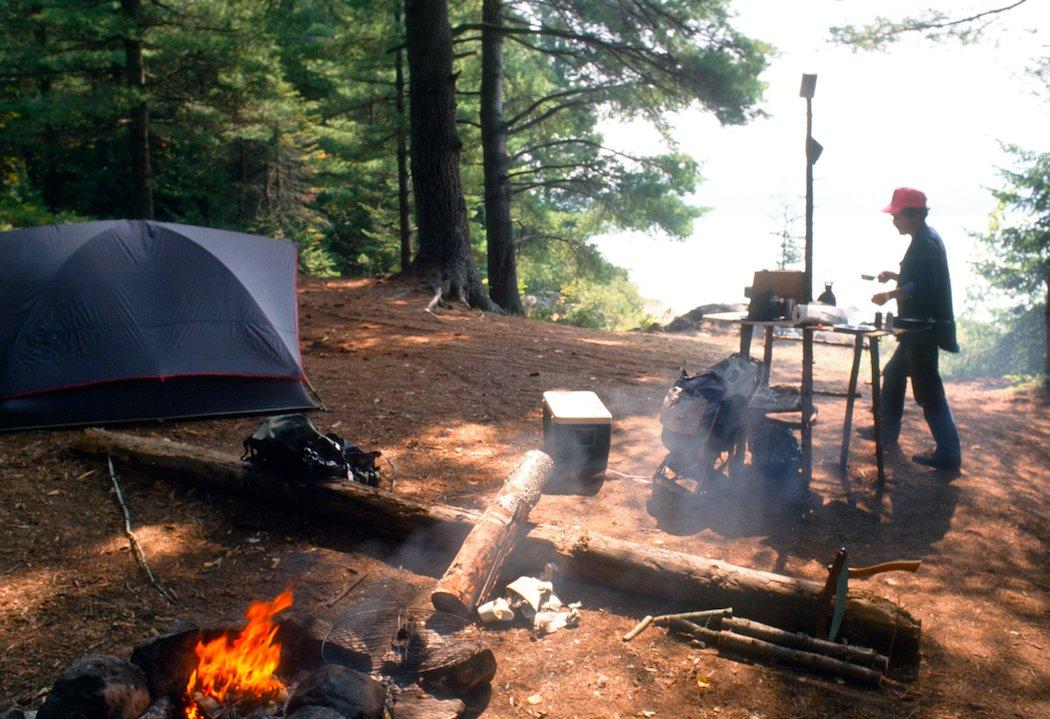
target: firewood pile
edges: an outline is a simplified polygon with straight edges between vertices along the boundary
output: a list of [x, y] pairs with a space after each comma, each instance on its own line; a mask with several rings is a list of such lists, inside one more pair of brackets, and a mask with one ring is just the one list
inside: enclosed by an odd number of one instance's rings
[[647, 616], [621, 638], [629, 642], [651, 626], [667, 627], [672, 633], [705, 646], [768, 663], [809, 671], [873, 687], [879, 687], [889, 663], [888, 658], [871, 649], [823, 640], [801, 633], [791, 632], [747, 619], [735, 617], [731, 608], [657, 616]]

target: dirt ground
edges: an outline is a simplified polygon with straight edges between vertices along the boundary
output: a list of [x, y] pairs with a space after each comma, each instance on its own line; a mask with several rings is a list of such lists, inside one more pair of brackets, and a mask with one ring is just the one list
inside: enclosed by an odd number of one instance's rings
[[[473, 508], [485, 505], [524, 451], [541, 446], [541, 392], [552, 388], [596, 391], [614, 415], [610, 466], [620, 474], [589, 493], [546, 493], [530, 517], [534, 521], [593, 529], [617, 537], [722, 559], [746, 566], [820, 580], [837, 547], [847, 545], [855, 565], [905, 558], [924, 560], [918, 574], [886, 574], [864, 581], [863, 588], [897, 601], [924, 624], [922, 662], [916, 680], [867, 691], [808, 675], [733, 660], [651, 630], [627, 645], [618, 638], [642, 617], [669, 609], [639, 597], [556, 579], [562, 599], [583, 602], [581, 625], [538, 640], [520, 628], [488, 632], [500, 667], [490, 693], [474, 699], [474, 710], [490, 717], [1050, 717], [1050, 521], [1047, 503], [1050, 413], [1040, 398], [992, 383], [951, 383], [947, 390], [964, 442], [962, 476], [950, 479], [912, 464], [908, 458], [929, 440], [921, 415], [910, 399], [900, 450], [887, 456], [888, 483], [877, 491], [872, 444], [854, 437], [848, 476], [836, 470], [845, 400], [819, 396], [820, 420], [815, 430], [814, 505], [803, 515], [774, 511], [746, 496], [730, 497], [674, 523], [648, 513], [649, 477], [663, 456], [657, 416], [660, 400], [682, 365], [698, 371], [727, 355], [737, 343], [731, 334], [614, 334], [457, 310], [424, 313], [428, 296], [399, 282], [309, 280], [300, 287], [302, 342], [306, 372], [331, 411], [314, 415], [315, 423], [369, 449], [380, 449], [396, 466], [399, 493]], [[338, 621], [375, 601], [423, 602], [451, 556], [375, 540], [365, 531], [289, 516], [138, 476], [120, 476], [134, 528], [156, 575], [180, 597], [172, 607], [151, 587], [130, 553], [106, 468], [66, 453], [73, 430], [0, 435], [0, 706], [38, 707], [55, 678], [74, 658], [92, 651], [126, 656], [131, 648], [180, 617], [204, 622], [237, 614], [252, 600], [270, 598], [291, 581], [297, 604]], [[135, 427], [129, 431], [237, 452], [256, 420], [246, 418]], [[847, 382], [849, 350], [817, 345], [817, 389], [843, 390]], [[776, 344], [773, 382], [796, 383], [801, 351], [797, 342]], [[867, 386], [854, 424], [869, 423]], [[326, 607], [361, 576], [351, 594]]]

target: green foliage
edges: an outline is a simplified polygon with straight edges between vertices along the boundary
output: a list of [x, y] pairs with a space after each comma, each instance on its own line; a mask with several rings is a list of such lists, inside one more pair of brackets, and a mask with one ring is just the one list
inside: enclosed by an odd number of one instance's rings
[[[394, 105], [394, 50], [403, 42], [398, 0], [175, 0], [165, 3], [143, 0], [137, 23], [129, 21], [118, 4], [81, 0], [6, 0], [0, 10], [0, 228], [129, 215], [129, 112], [143, 102], [148, 108], [154, 206], [157, 219], [274, 235], [298, 241], [303, 269], [316, 274], [371, 275], [400, 268], [396, 141], [404, 122]], [[524, 293], [562, 293], [560, 320], [619, 327], [638, 325], [643, 311], [636, 290], [588, 244], [589, 237], [622, 228], [686, 238], [699, 211], [687, 201], [700, 179], [698, 164], [674, 149], [652, 157], [631, 157], [606, 148], [597, 127], [605, 116], [646, 117], [662, 128], [662, 113], [700, 104], [728, 124], [755, 117], [768, 48], [734, 32], [723, 0], [662, 0], [663, 23], [644, 16], [647, 3], [615, 5], [598, 0], [527, 1], [508, 6], [510, 21], [519, 29], [542, 22], [553, 35], [520, 34], [504, 43], [506, 116], [511, 126], [514, 235], [520, 258], [519, 277]], [[478, 127], [479, 58], [464, 41], [456, 63], [464, 192], [480, 267], [484, 267], [483, 181]], [[128, 87], [124, 39], [143, 41], [146, 89]], [[478, 0], [451, 5], [453, 24], [476, 23], [481, 16]]]
[[904, 37], [918, 35], [929, 41], [954, 41], [963, 44], [972, 44], [980, 40], [992, 19], [1026, 2], [1026, 0], [1017, 0], [1009, 5], [996, 7], [970, 15], [950, 14], [930, 9], [924, 10], [916, 15], [896, 19], [879, 16], [866, 25], [849, 25], [830, 28], [831, 41], [851, 47], [856, 51], [884, 50]]
[[957, 380], [1011, 376], [1022, 378], [1042, 375], [1047, 349], [1047, 342], [1044, 329], [1044, 305], [1001, 312], [991, 323], [961, 318], [956, 322], [961, 353], [955, 354], [945, 353], [941, 354], [944, 377]]
[[652, 323], [652, 319], [645, 311], [644, 304], [635, 287], [627, 278], [626, 271], [622, 271], [611, 281], [601, 282], [581, 277], [572, 280], [557, 293], [547, 297], [545, 304], [533, 304], [529, 312], [530, 317], [552, 320], [559, 323], [582, 327], [599, 328], [615, 331], [625, 331]]
[[1046, 299], [1050, 281], [1050, 153], [1035, 153], [1011, 146], [1007, 149], [1019, 160], [1022, 167], [1019, 171], [1001, 170], [1006, 187], [992, 191], [999, 204], [991, 216], [988, 231], [975, 235], [984, 244], [988, 258], [975, 263], [975, 269], [994, 286], [1029, 306]]
[[67, 214], [56, 214], [49, 211], [44, 205], [38, 191], [33, 188], [27, 177], [24, 165], [20, 160], [9, 158], [0, 158], [0, 231], [55, 223], [77, 221], [74, 216]]

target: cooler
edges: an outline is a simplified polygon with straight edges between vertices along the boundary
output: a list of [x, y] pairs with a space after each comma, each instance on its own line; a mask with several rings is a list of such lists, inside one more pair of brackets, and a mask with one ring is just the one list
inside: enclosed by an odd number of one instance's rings
[[589, 478], [606, 470], [610, 445], [611, 423], [612, 415], [593, 391], [548, 391], [543, 393], [543, 421], [544, 449], [555, 461], [559, 473], [585, 478]]

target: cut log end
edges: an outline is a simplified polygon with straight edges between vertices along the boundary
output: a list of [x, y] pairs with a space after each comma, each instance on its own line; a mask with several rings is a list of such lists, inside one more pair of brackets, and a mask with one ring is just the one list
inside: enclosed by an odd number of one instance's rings
[[432, 593], [431, 598], [432, 603], [435, 609], [468, 619], [472, 619], [474, 615], [474, 608], [461, 602], [456, 594], [442, 589], [438, 589]]

